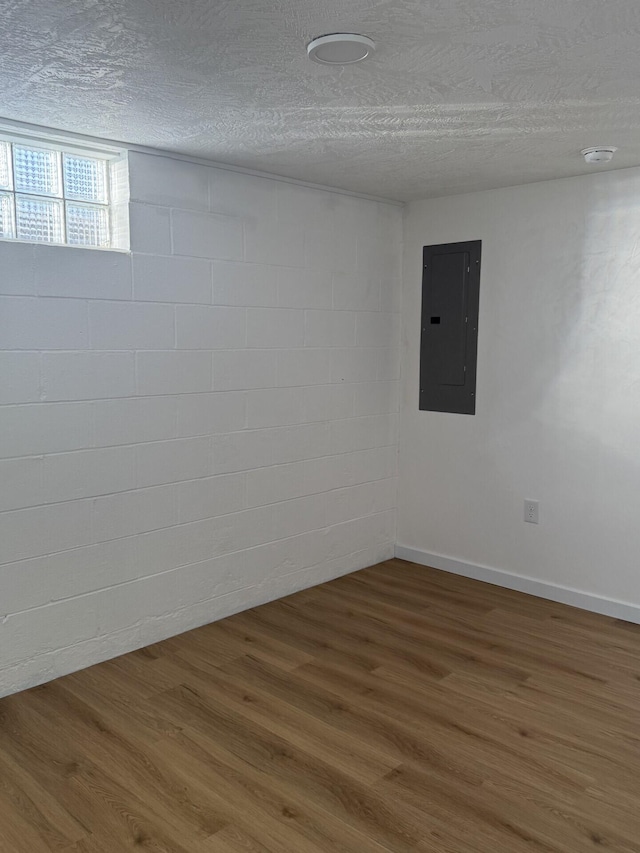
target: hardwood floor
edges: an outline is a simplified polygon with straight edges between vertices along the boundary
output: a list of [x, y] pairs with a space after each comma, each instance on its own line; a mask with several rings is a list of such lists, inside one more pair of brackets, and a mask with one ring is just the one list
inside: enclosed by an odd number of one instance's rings
[[589, 850], [640, 852], [640, 627], [397, 560], [392, 560], [0, 701], [0, 850], [4, 853], [117, 853], [136, 849], [168, 853], [361, 853], [409, 853], [582, 853]]

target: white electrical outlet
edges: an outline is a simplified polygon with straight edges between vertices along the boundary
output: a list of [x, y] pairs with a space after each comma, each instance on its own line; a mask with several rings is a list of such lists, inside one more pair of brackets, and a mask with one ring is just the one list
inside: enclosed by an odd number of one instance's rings
[[524, 521], [529, 523], [538, 524], [539, 522], [539, 503], [535, 500], [525, 500], [524, 505]]

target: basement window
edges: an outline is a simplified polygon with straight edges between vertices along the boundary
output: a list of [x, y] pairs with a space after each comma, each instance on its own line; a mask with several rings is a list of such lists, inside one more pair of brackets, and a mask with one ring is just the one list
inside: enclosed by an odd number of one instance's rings
[[59, 143], [43, 138], [1, 135], [0, 140], [0, 239], [101, 249], [128, 248], [128, 222], [124, 228], [121, 219], [123, 206], [118, 191], [126, 174], [125, 153], [117, 150], [96, 150], [79, 143]]

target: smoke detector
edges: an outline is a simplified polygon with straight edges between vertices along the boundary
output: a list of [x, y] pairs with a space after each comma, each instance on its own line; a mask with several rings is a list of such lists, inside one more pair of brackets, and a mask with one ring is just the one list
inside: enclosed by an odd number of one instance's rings
[[598, 146], [584, 149], [581, 152], [587, 164], [601, 164], [608, 163], [612, 160], [617, 148], [612, 146]]
[[365, 59], [375, 51], [375, 42], [366, 36], [352, 33], [334, 33], [321, 36], [311, 41], [307, 46], [307, 53], [309, 58], [316, 62], [327, 65], [343, 65], [356, 63]]

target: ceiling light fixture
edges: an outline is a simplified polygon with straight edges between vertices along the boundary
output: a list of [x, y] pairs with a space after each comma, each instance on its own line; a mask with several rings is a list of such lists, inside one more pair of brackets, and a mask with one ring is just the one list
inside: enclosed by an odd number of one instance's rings
[[599, 146], [583, 149], [581, 152], [587, 164], [595, 165], [608, 163], [612, 160], [617, 148], [612, 146]]
[[365, 59], [375, 51], [375, 42], [366, 36], [352, 33], [335, 33], [321, 36], [311, 41], [307, 46], [308, 57], [315, 62], [328, 65], [343, 65], [356, 63]]

